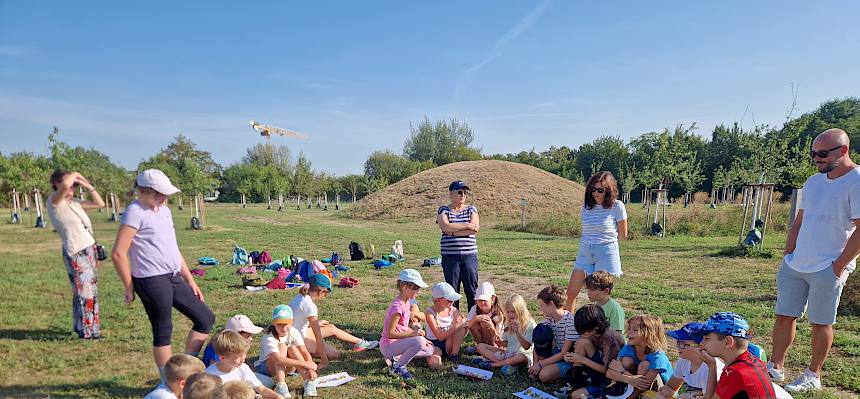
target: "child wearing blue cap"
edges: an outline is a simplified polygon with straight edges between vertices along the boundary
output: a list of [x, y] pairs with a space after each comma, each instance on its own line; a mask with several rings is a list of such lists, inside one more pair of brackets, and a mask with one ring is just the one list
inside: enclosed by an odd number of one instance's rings
[[[706, 388], [709, 374], [709, 367], [698, 354], [702, 340], [702, 336], [694, 336], [702, 327], [704, 323], [696, 322], [691, 322], [676, 330], [667, 331], [667, 335], [676, 340], [677, 349], [680, 357], [675, 364], [673, 375], [665, 385], [658, 392], [658, 398], [667, 399], [673, 397], [680, 389], [682, 393], [678, 399], [702, 397], [708, 398], [710, 393]], [[716, 374], [720, 375], [724, 366], [722, 360], [716, 359]]]
[[326, 320], [320, 320], [317, 302], [327, 297], [332, 289], [332, 283], [328, 276], [318, 273], [309, 276], [307, 284], [301, 287], [298, 294], [293, 298], [289, 305], [293, 312], [293, 326], [303, 337], [307, 350], [320, 357], [319, 369], [325, 369], [330, 361], [338, 358], [339, 354], [337, 349], [325, 342], [325, 338], [333, 336], [338, 340], [352, 344], [355, 351], [361, 351], [378, 347], [378, 341], [370, 341], [356, 337]]
[[[698, 352], [699, 357], [708, 365], [709, 371], [707, 391], [714, 391], [712, 398], [717, 399], [726, 399], [738, 397], [759, 398], [776, 398], [777, 394], [769, 376], [767, 368], [764, 362], [750, 353], [748, 349], [750, 337], [748, 321], [733, 312], [720, 312], [714, 314], [703, 324], [699, 330], [692, 333], [692, 337], [702, 337], [702, 346]], [[726, 364], [718, 380], [717, 367], [717, 358], [722, 359]]]
[[285, 382], [287, 373], [295, 369], [304, 378], [304, 396], [317, 396], [315, 379], [317, 378], [317, 365], [306, 348], [301, 334], [293, 327], [294, 319], [292, 309], [287, 305], [281, 304], [274, 308], [272, 314], [272, 323], [265, 329], [262, 339], [259, 359], [254, 363], [257, 372], [273, 378], [275, 382], [275, 392], [285, 397], [290, 397], [288, 387]]

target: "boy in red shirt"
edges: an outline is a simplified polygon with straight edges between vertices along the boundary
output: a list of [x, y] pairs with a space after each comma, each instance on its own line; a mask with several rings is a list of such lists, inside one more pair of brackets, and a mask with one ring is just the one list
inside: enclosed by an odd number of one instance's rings
[[[714, 392], [710, 399], [776, 399], [776, 394], [765, 364], [758, 358], [752, 355], [748, 350], [750, 336], [748, 322], [740, 316], [731, 312], [720, 312], [712, 315], [695, 335], [703, 337], [702, 346], [699, 355], [709, 368], [708, 388], [705, 392]], [[716, 372], [716, 356], [724, 360], [725, 366], [718, 382]]]

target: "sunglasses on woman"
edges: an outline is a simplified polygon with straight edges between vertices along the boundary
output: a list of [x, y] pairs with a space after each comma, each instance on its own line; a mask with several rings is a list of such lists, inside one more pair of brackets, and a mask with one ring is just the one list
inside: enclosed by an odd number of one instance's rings
[[818, 150], [820, 151], [813, 150], [809, 153], [813, 159], [817, 157], [821, 158], [825, 158], [828, 157], [830, 152], [834, 151], [843, 147], [843, 145], [839, 145], [839, 146], [826, 150]]
[[592, 187], [590, 190], [591, 192], [604, 193], [605, 189], [604, 188]]
[[455, 193], [460, 196], [465, 196], [469, 195], [469, 191], [465, 190], [456, 190]]

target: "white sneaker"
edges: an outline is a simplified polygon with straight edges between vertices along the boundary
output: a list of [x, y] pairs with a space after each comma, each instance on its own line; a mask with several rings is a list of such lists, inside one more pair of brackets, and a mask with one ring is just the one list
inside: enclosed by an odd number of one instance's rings
[[304, 385], [304, 396], [312, 397], [316, 397], [317, 395], [317, 383], [314, 381], [307, 381]]
[[275, 385], [274, 390], [275, 392], [285, 398], [291, 398], [292, 396], [289, 391], [288, 385], [284, 382], [280, 382]]
[[776, 369], [774, 363], [770, 362], [767, 362], [767, 369], [771, 379], [774, 382], [783, 382], [785, 378], [785, 374], [784, 369]]
[[813, 372], [808, 369], [806, 369], [798, 378], [791, 383], [785, 386], [785, 391], [796, 393], [817, 390], [821, 390], [821, 385], [820, 378]]

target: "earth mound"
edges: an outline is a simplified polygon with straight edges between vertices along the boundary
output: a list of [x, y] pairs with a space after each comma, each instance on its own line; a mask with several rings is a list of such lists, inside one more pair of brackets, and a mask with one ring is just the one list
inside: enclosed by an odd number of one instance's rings
[[452, 163], [421, 172], [389, 186], [362, 199], [349, 209], [350, 216], [361, 219], [395, 218], [400, 219], [434, 219], [438, 207], [449, 203], [447, 186], [454, 180], [463, 180], [472, 190], [467, 203], [477, 206], [480, 216], [505, 217], [519, 217], [521, 212], [521, 198], [527, 201], [526, 212], [528, 217], [568, 215], [578, 215], [584, 196], [584, 189], [582, 185], [529, 165], [499, 160], [482, 160]]

